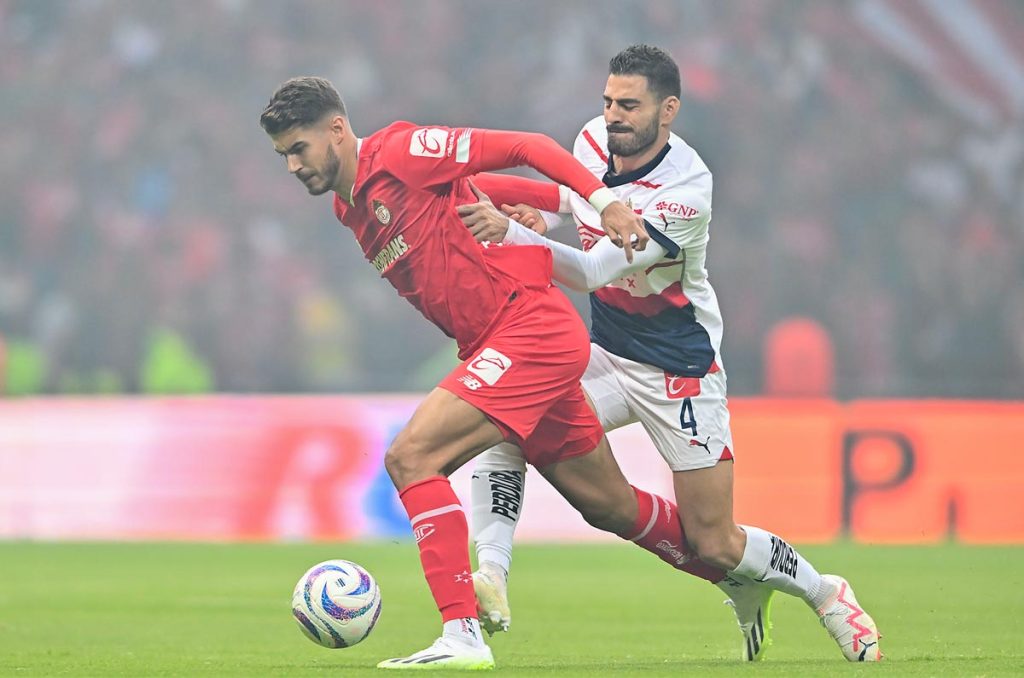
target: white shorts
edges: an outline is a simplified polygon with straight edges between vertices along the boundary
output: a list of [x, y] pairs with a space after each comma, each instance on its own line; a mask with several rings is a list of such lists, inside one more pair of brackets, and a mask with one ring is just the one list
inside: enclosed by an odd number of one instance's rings
[[590, 361], [582, 380], [582, 386], [592, 401], [605, 432], [639, 421], [672, 471], [685, 471], [711, 467], [721, 460], [734, 458], [726, 394], [726, 374], [720, 367], [702, 378], [675, 376], [657, 368], [612, 354], [596, 344], [592, 344]]
[[[686, 471], [712, 467], [722, 460], [733, 459], [733, 446], [726, 395], [726, 374], [720, 367], [702, 378], [674, 376], [648, 364], [640, 363], [615, 355], [592, 342], [590, 359], [582, 380], [582, 387], [591, 400], [604, 431], [608, 432], [639, 421], [672, 471]], [[513, 443], [502, 443], [480, 457], [473, 468], [477, 471], [509, 470], [513, 466], [525, 471], [525, 463], [518, 448]]]

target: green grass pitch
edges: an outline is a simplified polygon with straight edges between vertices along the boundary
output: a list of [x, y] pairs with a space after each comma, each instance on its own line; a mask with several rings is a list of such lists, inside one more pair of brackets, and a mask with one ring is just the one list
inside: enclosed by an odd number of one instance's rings
[[[373, 668], [380, 659], [421, 650], [437, 636], [440, 621], [420, 572], [413, 543], [337, 544], [333, 545], [61, 544], [0, 543], [0, 676], [340, 676], [385, 675]], [[681, 574], [635, 548], [618, 544], [594, 546], [518, 546], [512, 579], [513, 632], [492, 639], [499, 672], [518, 675], [627, 676], [821, 676], [839, 674], [909, 676], [1024, 676], [1024, 547], [872, 547], [845, 545], [806, 547], [801, 550], [824, 571], [842, 573], [852, 581], [861, 603], [871, 611], [883, 632], [886, 660], [880, 665], [848, 665], [809, 610], [799, 601], [780, 595], [773, 607], [774, 643], [764, 664], [748, 665], [738, 662], [740, 636], [718, 589]], [[306, 641], [289, 615], [291, 588], [305, 569], [321, 560], [338, 557], [360, 562], [374, 574], [382, 586], [384, 607], [378, 626], [365, 642], [347, 650], [327, 650]]]

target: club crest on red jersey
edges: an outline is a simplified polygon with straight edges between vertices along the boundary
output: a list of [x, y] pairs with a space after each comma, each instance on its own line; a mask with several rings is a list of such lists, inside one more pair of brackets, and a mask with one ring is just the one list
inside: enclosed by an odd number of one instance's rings
[[382, 225], [387, 226], [391, 220], [391, 213], [388, 207], [380, 200], [374, 199], [372, 205], [375, 216]]

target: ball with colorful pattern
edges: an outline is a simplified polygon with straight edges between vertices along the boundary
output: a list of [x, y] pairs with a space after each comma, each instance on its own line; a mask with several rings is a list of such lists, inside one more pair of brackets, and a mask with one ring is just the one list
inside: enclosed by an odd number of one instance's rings
[[300, 579], [294, 589], [292, 601], [293, 616], [306, 637], [318, 644], [331, 649], [349, 647], [365, 639], [376, 623], [381, 611], [381, 593], [376, 581], [366, 570], [357, 564], [344, 560], [329, 560], [313, 566]]

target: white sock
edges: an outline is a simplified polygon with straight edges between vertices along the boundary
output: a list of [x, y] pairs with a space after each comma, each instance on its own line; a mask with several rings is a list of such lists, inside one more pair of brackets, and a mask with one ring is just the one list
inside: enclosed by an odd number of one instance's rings
[[744, 587], [757, 585], [758, 583], [733, 571], [734, 572], [727, 572], [725, 577], [715, 584], [721, 590], [732, 599], [733, 594]]
[[747, 536], [745, 549], [740, 564], [731, 572], [756, 581], [763, 582], [772, 588], [802, 598], [809, 606], [819, 609], [834, 592], [833, 587], [829, 585], [809, 562], [787, 543], [779, 537], [759, 528], [741, 525]]
[[474, 618], [460, 618], [444, 622], [443, 629], [443, 636], [477, 648], [481, 648], [485, 646], [481, 633], [481, 629], [478, 620]]
[[482, 453], [477, 459], [471, 481], [471, 518], [472, 536], [476, 546], [478, 565], [488, 561], [502, 569], [507, 577], [511, 565], [513, 536], [520, 516], [525, 486], [525, 462], [517, 447], [507, 444], [503, 444]]

